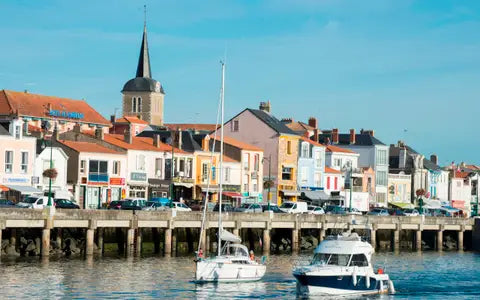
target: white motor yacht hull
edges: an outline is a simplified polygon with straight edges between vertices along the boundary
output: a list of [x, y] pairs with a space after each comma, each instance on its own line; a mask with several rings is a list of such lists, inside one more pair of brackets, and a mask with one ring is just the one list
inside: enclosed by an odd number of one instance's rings
[[258, 263], [235, 263], [227, 261], [218, 261], [214, 259], [200, 260], [196, 264], [196, 282], [232, 282], [255, 281], [260, 280], [264, 275], [266, 271], [266, 266]]

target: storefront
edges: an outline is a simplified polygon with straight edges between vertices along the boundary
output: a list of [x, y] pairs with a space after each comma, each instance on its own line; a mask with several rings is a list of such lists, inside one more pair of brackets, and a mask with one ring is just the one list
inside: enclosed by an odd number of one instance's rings
[[109, 182], [110, 186], [110, 188], [107, 195], [107, 202], [116, 201], [118, 201], [122, 199], [122, 193], [123, 195], [126, 193], [121, 191], [125, 189], [125, 178], [118, 178], [112, 177]]
[[131, 172], [130, 175], [130, 180], [128, 183], [128, 198], [134, 198], [147, 199], [148, 193], [148, 186], [147, 175], [146, 173], [136, 172]]
[[149, 178], [148, 181], [148, 192], [149, 190], [148, 197], [149, 199], [156, 198], [169, 198], [170, 194], [170, 180], [162, 180], [153, 178]]

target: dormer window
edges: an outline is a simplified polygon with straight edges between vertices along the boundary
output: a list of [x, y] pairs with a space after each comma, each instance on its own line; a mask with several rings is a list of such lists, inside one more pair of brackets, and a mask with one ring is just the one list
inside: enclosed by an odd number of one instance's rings
[[138, 113], [142, 112], [142, 98], [140, 97], [132, 97], [132, 112], [134, 113]]

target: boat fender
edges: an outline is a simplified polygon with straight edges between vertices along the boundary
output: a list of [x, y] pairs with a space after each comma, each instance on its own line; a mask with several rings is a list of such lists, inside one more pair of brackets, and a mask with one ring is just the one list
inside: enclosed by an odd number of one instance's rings
[[389, 293], [391, 294], [395, 294], [395, 290], [392, 280], [389, 280], [388, 283]]
[[367, 273], [365, 278], [366, 282], [366, 285], [367, 289], [370, 288], [370, 275], [371, 274]]
[[356, 286], [357, 284], [357, 276], [356, 267], [353, 271], [352, 276], [353, 285]]

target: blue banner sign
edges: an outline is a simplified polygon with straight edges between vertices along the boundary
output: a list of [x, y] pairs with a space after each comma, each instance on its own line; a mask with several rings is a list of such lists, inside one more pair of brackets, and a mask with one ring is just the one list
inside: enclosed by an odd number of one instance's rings
[[79, 112], [71, 112], [55, 110], [51, 110], [50, 109], [49, 114], [51, 117], [58, 117], [76, 119], [82, 119], [84, 118], [84, 114]]

